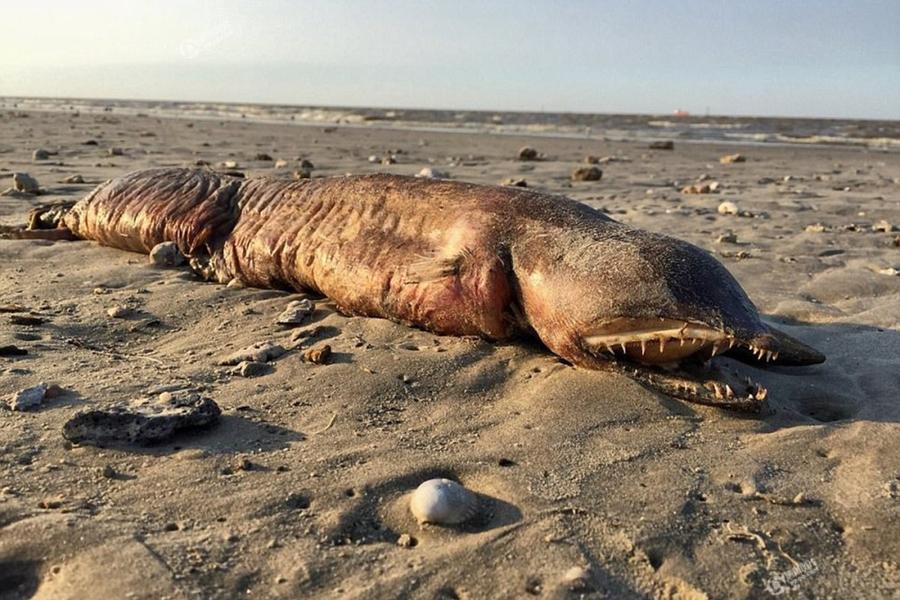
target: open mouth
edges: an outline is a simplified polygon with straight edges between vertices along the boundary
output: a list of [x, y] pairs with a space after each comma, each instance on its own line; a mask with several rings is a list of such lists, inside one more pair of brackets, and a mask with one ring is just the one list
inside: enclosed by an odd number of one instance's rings
[[757, 338], [754, 342], [741, 340], [735, 336], [703, 324], [669, 319], [643, 319], [622, 318], [603, 323], [582, 340], [588, 351], [595, 356], [620, 362], [628, 374], [668, 395], [695, 402], [759, 412], [768, 393], [764, 387], [732, 370], [713, 366], [709, 360], [715, 356], [733, 350], [737, 354], [745, 356], [749, 353], [756, 362], [769, 363], [778, 359], [779, 351], [761, 347]]

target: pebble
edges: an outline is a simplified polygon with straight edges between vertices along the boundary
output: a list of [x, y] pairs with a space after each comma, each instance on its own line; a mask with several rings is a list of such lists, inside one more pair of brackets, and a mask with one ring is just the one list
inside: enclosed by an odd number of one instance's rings
[[34, 150], [32, 155], [32, 159], [36, 161], [45, 160], [49, 159], [50, 153], [42, 148]]
[[329, 361], [332, 354], [332, 349], [330, 345], [325, 344], [311, 348], [310, 348], [303, 352], [302, 357], [304, 361], [316, 364], [327, 364]]
[[875, 232], [889, 233], [895, 231], [896, 228], [889, 222], [886, 220], [881, 220], [872, 226], [872, 230]]
[[431, 167], [425, 167], [416, 174], [416, 177], [422, 178], [441, 179], [449, 179], [450, 177], [449, 173], [435, 169]]
[[602, 170], [594, 166], [589, 167], [580, 167], [575, 169], [571, 174], [571, 179], [574, 181], [599, 181], [602, 177]]
[[648, 147], [651, 149], [660, 150], [674, 150], [674, 142], [670, 140], [666, 141], [658, 141], [650, 143]]
[[236, 161], [232, 160], [226, 160], [228, 161], [224, 161], [220, 164], [225, 168], [228, 169], [235, 169], [238, 167], [238, 163]]
[[738, 238], [736, 234], [732, 232], [728, 232], [717, 237], [717, 243], [726, 243], [735, 244], [738, 242]]
[[149, 253], [149, 260], [152, 265], [159, 267], [176, 267], [184, 264], [185, 258], [174, 242], [163, 242], [154, 246]]
[[304, 158], [300, 159], [299, 160], [299, 167], [302, 169], [308, 170], [312, 170], [315, 168], [313, 163], [309, 160]]
[[720, 184], [717, 181], [697, 183], [682, 188], [681, 193], [686, 194], [709, 194], [718, 191]]
[[879, 274], [889, 276], [896, 276], [900, 274], [900, 270], [893, 267], [888, 267], [886, 268], [878, 269], [877, 272]]
[[279, 159], [275, 161], [274, 166], [275, 169], [279, 169], [284, 168], [288, 166], [288, 162], [283, 159]]
[[118, 147], [109, 147], [108, 152], [109, 156], [120, 156], [124, 155], [124, 152], [122, 148]]
[[474, 517], [478, 510], [478, 500], [475, 494], [457, 482], [442, 478], [437, 478], [423, 482], [412, 494], [410, 500], [410, 510], [419, 523], [428, 523], [440, 525], [452, 525], [464, 523]]
[[739, 210], [736, 204], [730, 201], [725, 201], [720, 203], [717, 209], [717, 213], [724, 215], [733, 215], [738, 214]]
[[746, 157], [739, 153], [735, 154], [725, 155], [720, 157], [719, 161], [721, 164], [725, 164], [742, 163], [746, 161]]
[[135, 312], [129, 307], [124, 305], [120, 305], [111, 308], [106, 311], [108, 316], [112, 318], [126, 318], [132, 315]]
[[805, 227], [805, 232], [814, 233], [821, 233], [829, 230], [829, 227], [823, 224], [819, 223], [815, 223]]
[[50, 385], [42, 383], [37, 386], [21, 390], [8, 396], [7, 404], [10, 409], [16, 411], [28, 411], [35, 410], [40, 407], [45, 399], [50, 399], [56, 397], [62, 393], [62, 389], [57, 385]]
[[398, 546], [406, 548], [411, 548], [417, 545], [417, 540], [413, 536], [404, 533], [399, 536], [396, 543]]
[[594, 155], [586, 155], [583, 161], [587, 164], [592, 164], [590, 165], [599, 164], [600, 162], [600, 157], [598, 157]]
[[81, 184], [85, 183], [83, 176], [79, 174], [75, 174], [67, 177], [62, 180], [62, 183], [71, 184]]
[[248, 361], [242, 361], [231, 369], [230, 373], [236, 375], [247, 378], [259, 376], [265, 374], [269, 367], [264, 362]]
[[380, 159], [379, 158], [378, 156], [374, 155], [369, 155], [367, 159], [369, 163], [378, 163]]
[[294, 180], [310, 179], [312, 174], [310, 170], [301, 168], [294, 171], [292, 176]]
[[566, 571], [562, 576], [561, 581], [571, 589], [576, 590], [585, 589], [589, 583], [589, 574], [587, 570], [579, 566], [574, 566]]
[[302, 299], [289, 302], [285, 309], [276, 319], [276, 324], [288, 327], [295, 327], [302, 324], [315, 310], [315, 305], [307, 298]]
[[176, 431], [203, 427], [217, 422], [222, 412], [215, 402], [196, 393], [181, 395], [162, 393], [157, 399], [115, 404], [107, 408], [81, 411], [66, 422], [63, 428], [63, 436], [73, 443], [99, 445], [110, 442], [124, 442], [141, 445], [156, 443], [172, 436]]
[[33, 194], [37, 194], [39, 191], [39, 185], [36, 179], [31, 176], [27, 173], [21, 172], [15, 172], [13, 175], [13, 186], [16, 191]]
[[396, 164], [396, 158], [393, 156], [387, 156], [383, 158], [382, 157], [381, 164], [384, 165], [389, 165]]
[[255, 156], [255, 160], [260, 161], [272, 161], [273, 159], [268, 153], [262, 152], [261, 153], [257, 153]]
[[226, 366], [237, 365], [243, 361], [264, 363], [282, 356], [286, 352], [282, 346], [275, 344], [270, 341], [258, 342], [235, 352], [217, 363]]
[[516, 157], [518, 161], [531, 161], [538, 160], [539, 156], [538, 152], [535, 148], [528, 146], [524, 146], [518, 150]]
[[501, 182], [501, 186], [516, 187], [524, 187], [522, 188], [528, 187], [527, 180], [520, 178], [507, 178]]

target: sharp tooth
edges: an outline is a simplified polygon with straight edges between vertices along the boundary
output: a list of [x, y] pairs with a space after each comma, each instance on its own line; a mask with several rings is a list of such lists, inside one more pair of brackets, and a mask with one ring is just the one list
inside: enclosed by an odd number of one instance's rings
[[683, 347], [685, 343], [685, 338], [681, 337], [680, 340], [680, 346]]
[[717, 355], [719, 348], [717, 347], [719, 346], [714, 344], [712, 347], [711, 352], [711, 357], [713, 357]]
[[642, 339], [640, 341], [641, 348], [641, 352], [642, 356], [645, 355], [646, 349], [646, 340]]
[[623, 353], [626, 353], [626, 346], [624, 342], [620, 342], [620, 346]]
[[660, 336], [659, 341], [659, 351], [661, 355], [665, 350], [666, 338]]
[[736, 342], [737, 341], [733, 338], [729, 338], [729, 349], [733, 348]]
[[777, 351], [773, 353], [773, 360], [777, 361], [779, 354]]
[[719, 399], [723, 398], [723, 396], [720, 387], [717, 382], [712, 385], [714, 386], [715, 394], [716, 398]]
[[725, 383], [726, 397], [731, 398], [735, 395], [730, 385], [726, 384]]

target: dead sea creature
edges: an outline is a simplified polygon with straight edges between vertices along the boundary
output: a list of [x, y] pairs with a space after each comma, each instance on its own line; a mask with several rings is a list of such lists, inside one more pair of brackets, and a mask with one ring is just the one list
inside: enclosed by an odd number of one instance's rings
[[693, 402], [759, 411], [767, 391], [745, 378], [734, 378], [709, 360], [720, 353], [754, 365], [806, 365], [822, 362], [825, 356], [764, 322], [742, 288], [721, 263], [700, 248], [674, 238], [629, 227], [580, 202], [519, 188], [483, 186], [454, 181], [386, 175], [325, 178], [292, 182], [265, 178], [235, 179], [206, 170], [154, 169], [135, 172], [100, 185], [66, 214], [56, 232], [22, 232], [88, 239], [121, 249], [147, 253], [159, 242], [173, 241], [201, 277], [222, 282], [238, 280], [249, 286], [315, 291], [330, 297], [343, 314], [386, 318], [441, 334], [478, 335], [492, 341], [533, 334], [562, 359], [581, 368], [620, 371], [663, 393]]
[[448, 479], [438, 478], [426, 481], [417, 487], [410, 497], [410, 510], [420, 524], [453, 525], [461, 524], [473, 518], [478, 511], [479, 503], [476, 495], [457, 482]]

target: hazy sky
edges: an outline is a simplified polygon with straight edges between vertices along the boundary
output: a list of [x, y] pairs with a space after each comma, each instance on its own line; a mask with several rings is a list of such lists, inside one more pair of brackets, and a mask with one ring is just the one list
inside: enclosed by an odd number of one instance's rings
[[334, 105], [566, 111], [667, 113], [678, 107], [697, 113], [900, 118], [900, 0], [748, 0], [683, 0], [557, 1], [349, 1], [154, 1], [116, 0], [48, 1], [0, 0], [3, 30], [0, 40], [0, 95], [21, 95], [200, 100]]

